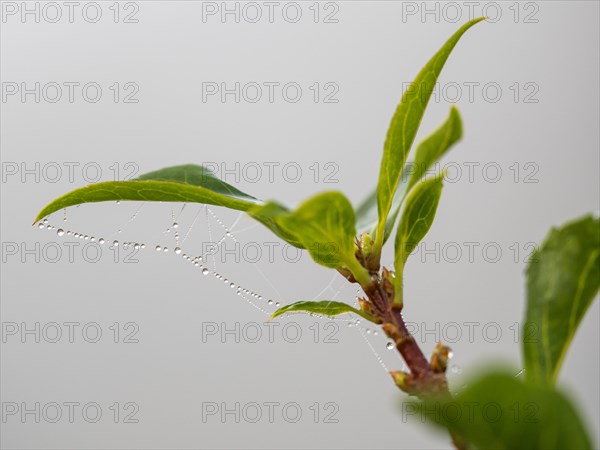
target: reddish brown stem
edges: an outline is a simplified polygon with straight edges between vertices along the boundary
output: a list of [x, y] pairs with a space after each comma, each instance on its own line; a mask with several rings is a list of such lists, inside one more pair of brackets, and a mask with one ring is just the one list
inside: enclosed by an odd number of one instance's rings
[[[422, 398], [431, 398], [446, 399], [451, 398], [446, 379], [445, 374], [434, 370], [414, 338], [408, 330], [400, 309], [393, 307], [393, 300], [383, 287], [382, 281], [377, 274], [373, 274], [372, 283], [364, 288], [376, 314], [383, 322], [382, 326], [386, 334], [395, 341], [397, 349], [410, 369], [411, 379], [403, 389], [408, 388], [407, 392]], [[453, 444], [459, 450], [463, 450], [467, 448], [463, 439], [454, 433], [450, 432]]]

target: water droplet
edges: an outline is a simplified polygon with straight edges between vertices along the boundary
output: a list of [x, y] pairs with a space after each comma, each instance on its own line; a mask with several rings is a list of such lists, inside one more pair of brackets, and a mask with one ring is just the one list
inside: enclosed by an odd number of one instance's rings
[[52, 230], [52, 226], [51, 225], [47, 225], [46, 228], [50, 230], [51, 228]]
[[378, 335], [378, 331], [376, 329], [374, 332], [373, 330], [373, 335], [376, 336]]
[[228, 284], [229, 283], [228, 279], [225, 278], [224, 281], [225, 284]]
[[259, 295], [258, 298], [258, 300], [262, 300], [262, 296]]
[[371, 334], [371, 330], [370, 329], [366, 329], [366, 334]]
[[390, 350], [394, 348], [394, 344], [392, 342], [388, 342], [386, 345], [386, 347], [389, 351]]
[[199, 262], [195, 262], [194, 264], [197, 268], [198, 266], [199, 268], [200, 264]]
[[208, 275], [209, 271], [207, 268], [203, 268], [202, 271], [203, 275]]
[[164, 252], [168, 252], [168, 248], [166, 247], [164, 247], [163, 250]]
[[450, 369], [452, 374], [458, 374], [462, 373], [462, 368], [458, 365], [452, 365]]
[[74, 233], [73, 235], [76, 239], [77, 237], [78, 239], [79, 235], [78, 233]]
[[229, 231], [227, 231], [226, 234], [226, 236], [229, 236], [227, 237], [231, 236], [231, 232]]
[[122, 202], [119, 200], [117, 200], [116, 203], [118, 205]]
[[158, 244], [155, 248], [156, 251], [161, 251], [162, 249], [163, 248], [159, 245]]
[[182, 251], [180, 247], [176, 247], [174, 250], [175, 253], [177, 254], [181, 254]]
[[272, 300], [268, 300], [268, 304], [271, 305], [273, 304], [273, 301]]
[[49, 223], [48, 222], [48, 219], [45, 218], [45, 220], [44, 218], [42, 222], [45, 224]]
[[117, 240], [114, 240], [113, 242], [113, 246], [118, 247], [119, 243]]
[[69, 236], [72, 234], [71, 231], [67, 231], [66, 235], [67, 234]]
[[57, 235], [59, 236], [63, 236], [64, 234], [64, 230], [62, 229], [58, 229], [57, 231]]
[[84, 235], [83, 234], [79, 234], [79, 238], [82, 239], [84, 239]]
[[451, 359], [452, 358], [454, 354], [453, 355], [453, 351], [449, 350], [451, 351], [448, 351], [448, 356], [447, 354], [448, 359]]
[[98, 242], [100, 243], [98, 244], [104, 244], [105, 242], [104, 238], [100, 238]]
[[134, 249], [138, 250], [140, 247], [140, 246], [137, 242], [134, 246]]
[[350, 329], [353, 325], [352, 322], [348, 322], [348, 326]]
[[235, 284], [234, 283], [230, 283], [230, 288], [233, 288], [231, 289], [235, 288]]
[[276, 307], [279, 307], [280, 305], [279, 301], [278, 303], [277, 301], [275, 304]]
[[145, 244], [141, 244], [140, 246], [143, 250], [145, 248]]
[[95, 237], [91, 237], [90, 240], [90, 241], [95, 242]]
[[44, 229], [45, 227], [43, 223], [39, 223], [38, 228], [40, 229]]
[[172, 226], [174, 227], [172, 228], [178, 228], [179, 224], [176, 222], [174, 222]]

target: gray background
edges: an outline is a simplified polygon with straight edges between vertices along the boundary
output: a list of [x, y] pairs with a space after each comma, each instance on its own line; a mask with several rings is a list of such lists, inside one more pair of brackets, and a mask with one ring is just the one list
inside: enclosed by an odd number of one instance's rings
[[[114, 23], [110, 3], [99, 2], [104, 16], [96, 23], [87, 23], [76, 9], [73, 23], [26, 20], [11, 15], [1, 25], [2, 83], [98, 82], [104, 94], [98, 103], [87, 103], [77, 91], [73, 102], [22, 101], [17, 94], [2, 100], [1, 138], [3, 171], [1, 202], [3, 251], [1, 305], [3, 330], [65, 322], [79, 323], [73, 342], [64, 337], [54, 344], [46, 337], [3, 335], [1, 392], [3, 404], [98, 403], [104, 415], [96, 424], [87, 422], [78, 408], [72, 424], [64, 417], [56, 423], [13, 415], [2, 422], [2, 448], [449, 448], [448, 437], [414, 421], [404, 422], [399, 405], [403, 399], [355, 326], [304, 316], [283, 317], [271, 343], [264, 325], [258, 342], [201, 336], [207, 322], [244, 327], [267, 318], [212, 276], [206, 277], [173, 253], [173, 231], [165, 233], [181, 205], [145, 205], [135, 220], [128, 222], [139, 204], [90, 204], [68, 211], [67, 223], [60, 212], [50, 217], [50, 223], [95, 236], [148, 243], [130, 264], [104, 246], [98, 263], [84, 259], [82, 240], [29, 226], [40, 207], [67, 191], [86, 184], [81, 166], [93, 162], [102, 169], [102, 180], [115, 179], [110, 167], [134, 163], [141, 173], [174, 164], [212, 162], [233, 164], [298, 163], [303, 177], [293, 184], [277, 169], [272, 183], [266, 172], [255, 182], [241, 175], [240, 188], [262, 198], [276, 198], [291, 206], [320, 190], [341, 189], [355, 204], [375, 185], [384, 135], [403, 87], [456, 28], [448, 9], [438, 17], [402, 16], [402, 2], [338, 2], [337, 23], [314, 23], [309, 1], [302, 4], [303, 17], [291, 24], [276, 13], [273, 23], [223, 22], [216, 16], [202, 22], [202, 2], [138, 2], [137, 23]], [[482, 367], [501, 360], [516, 372], [522, 367], [513, 325], [523, 318], [525, 261], [530, 242], [539, 243], [550, 227], [598, 208], [599, 2], [550, 1], [518, 5], [519, 19], [515, 22], [513, 2], [499, 2], [503, 17], [496, 23], [482, 23], [467, 33], [451, 57], [439, 81], [463, 86], [463, 97], [457, 101], [465, 123], [465, 138], [443, 161], [464, 170], [455, 183], [447, 183], [435, 223], [425, 242], [429, 249], [447, 249], [423, 258], [418, 254], [408, 264], [406, 278], [406, 319], [450, 337], [455, 322], [463, 334], [455, 340], [451, 384], [457, 391]], [[270, 313], [267, 297], [284, 303], [317, 297], [353, 301], [354, 288], [304, 255], [297, 263], [283, 260], [280, 242], [271, 260], [264, 254], [256, 263], [232, 256], [215, 262], [218, 272], [265, 297], [255, 303]], [[559, 381], [576, 399], [596, 444], [599, 440], [599, 312], [597, 300], [580, 326]], [[220, 102], [216, 96], [202, 103], [202, 82], [267, 82], [299, 82], [304, 92], [298, 103], [288, 103], [278, 94], [273, 102]], [[258, 422], [213, 416], [202, 422], [202, 402], [232, 405], [297, 402], [303, 418], [290, 424], [277, 408], [273, 424], [264, 415]], [[184, 249], [198, 255], [203, 242], [218, 240], [224, 232], [212, 218], [212, 238], [202, 211]], [[240, 245], [277, 240], [243, 216], [232, 230]], [[446, 117], [450, 94], [431, 103], [420, 131], [422, 137]], [[383, 336], [364, 335], [390, 370], [402, 368], [400, 357], [386, 350]], [[495, 104], [478, 91], [470, 102], [464, 83], [498, 83], [503, 94]], [[314, 82], [338, 84], [337, 103], [314, 102], [309, 88]], [[137, 83], [139, 103], [113, 102], [112, 83]], [[513, 84], [535, 83], [537, 104], [514, 98]], [[103, 333], [99, 343], [87, 343], [80, 331], [86, 323], [97, 323]], [[285, 323], [299, 324], [303, 338], [293, 344], [280, 332]], [[199, 207], [189, 204], [178, 220], [183, 235]], [[483, 257], [481, 250], [489, 242], [503, 251], [497, 263]], [[138, 423], [123, 423], [124, 404], [136, 403]], [[136, 323], [138, 343], [124, 343], [125, 323]], [[496, 183], [482, 176], [485, 163], [503, 169]], [[211, 208], [227, 227], [238, 219], [238, 214]], [[325, 163], [337, 163], [336, 183], [325, 183]], [[7, 174], [13, 166], [33, 168], [40, 177]], [[480, 330], [495, 323], [503, 333], [498, 342]], [[416, 335], [429, 355], [437, 337]], [[479, 323], [471, 343], [464, 322]], [[115, 344], [110, 326], [117, 321], [122, 332]], [[70, 180], [64, 163], [80, 162]], [[478, 243], [472, 262], [468, 257], [467, 242]], [[470, 181], [465, 164], [480, 163]], [[121, 414], [116, 424], [110, 407], [117, 401]], [[322, 171], [316, 182], [310, 168], [316, 161]], [[153, 251], [156, 243], [170, 247], [168, 255]], [[323, 416], [334, 409], [337, 423], [326, 423]], [[78, 242], [71, 260], [65, 242]], [[320, 415], [316, 423], [311, 405], [317, 402]], [[524, 16], [531, 12], [538, 23], [527, 23]], [[468, 19], [468, 7], [462, 6], [462, 23]], [[454, 262], [456, 244], [464, 254]], [[64, 172], [54, 181], [56, 163]], [[514, 162], [521, 170], [515, 181]], [[326, 342], [330, 332], [338, 342]]]

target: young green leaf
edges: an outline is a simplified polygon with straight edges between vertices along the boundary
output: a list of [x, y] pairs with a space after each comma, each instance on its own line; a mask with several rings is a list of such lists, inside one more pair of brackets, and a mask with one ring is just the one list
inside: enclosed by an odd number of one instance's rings
[[356, 235], [354, 211], [350, 203], [344, 195], [338, 192], [327, 192], [316, 195], [304, 202], [293, 212], [276, 218], [277, 223], [296, 237], [309, 252], [313, 259], [318, 263], [327, 267], [336, 268], [347, 267], [361, 284], [368, 283], [370, 278], [365, 269], [360, 265], [355, 257], [355, 239]]
[[245, 211], [262, 201], [240, 191], [219, 179], [206, 167], [188, 164], [166, 168], [143, 175], [136, 179], [128, 181], [106, 182], [92, 184], [72, 191], [56, 199], [49, 204], [38, 214], [36, 221], [64, 208], [85, 203], [123, 200], [142, 201], [193, 202], [222, 206], [238, 210]]
[[448, 117], [444, 123], [435, 131], [421, 142], [417, 147], [414, 162], [409, 166], [412, 171], [408, 185], [408, 192], [418, 182], [433, 164], [437, 161], [457, 142], [462, 138], [463, 133], [461, 116], [457, 108], [452, 106]]
[[395, 296], [394, 303], [397, 305], [402, 305], [402, 291], [403, 269], [408, 257], [418, 244], [425, 236], [429, 230], [433, 222], [441, 194], [443, 183], [443, 176], [440, 175], [433, 178], [426, 179], [417, 184], [408, 196], [404, 210], [401, 217], [395, 241]]
[[280, 223], [281, 218], [290, 214], [289, 209], [275, 201], [270, 201], [264, 204], [253, 206], [247, 210], [247, 214], [256, 220], [262, 223], [278, 236], [287, 242], [298, 248], [304, 249], [305, 248], [301, 241], [292, 233], [284, 228]]
[[550, 232], [543, 244], [533, 255], [527, 271], [527, 306], [523, 331], [523, 349], [527, 380], [539, 384], [555, 382], [565, 355], [581, 321], [596, 295], [600, 286], [600, 219], [587, 216]]
[[468, 22], [457, 31], [430, 60], [417, 76], [414, 82], [405, 92], [392, 119], [385, 142], [377, 190], [377, 200], [379, 217], [376, 235], [376, 248], [382, 248], [384, 237], [384, 232], [388, 214], [391, 208], [403, 168], [425, 111], [427, 105], [441, 71], [452, 50], [465, 32], [471, 27], [485, 18], [479, 18]]
[[[405, 165], [393, 198], [391, 209], [386, 221], [383, 244], [385, 243], [390, 235], [401, 206], [408, 192], [422, 177], [462, 136], [462, 122], [458, 109], [452, 105], [449, 116], [440, 127], [417, 146], [416, 155], [414, 161]], [[377, 191], [373, 190], [370, 195], [356, 208], [356, 228], [359, 233], [368, 232], [372, 234], [378, 222], [377, 203]]]
[[74, 190], [56, 199], [42, 209], [36, 218], [37, 221], [61, 209], [76, 205], [87, 203], [122, 200], [139, 201], [190, 202], [214, 205], [247, 212], [254, 218], [263, 224], [278, 236], [295, 246], [302, 248], [298, 240], [270, 218], [276, 211], [281, 214], [290, 212], [281, 205], [271, 202], [266, 204], [262, 201], [241, 191], [219, 179], [208, 168], [201, 166], [188, 164], [170, 167], [148, 173], [129, 181], [105, 182], [98, 183]]
[[361, 310], [354, 308], [346, 303], [333, 301], [300, 301], [282, 307], [275, 311], [270, 318], [271, 320], [283, 314], [290, 312], [301, 312], [314, 313], [329, 316], [334, 316], [345, 313], [354, 313], [374, 323], [380, 323], [379, 319]]
[[415, 408], [410, 411], [413, 416], [429, 423], [444, 426], [478, 449], [545, 449], [549, 450], [576, 449], [591, 449], [591, 442], [585, 428], [572, 403], [562, 394], [553, 388], [526, 384], [507, 373], [499, 372], [485, 375], [472, 383], [455, 398], [447, 402], [428, 401], [414, 404]]

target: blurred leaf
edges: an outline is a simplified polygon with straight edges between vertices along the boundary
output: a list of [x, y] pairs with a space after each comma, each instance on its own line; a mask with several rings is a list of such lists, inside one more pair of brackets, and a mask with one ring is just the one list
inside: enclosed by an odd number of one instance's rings
[[395, 240], [395, 304], [402, 304], [402, 283], [404, 266], [408, 257], [428, 232], [433, 222], [441, 194], [443, 183], [443, 177], [439, 175], [433, 178], [426, 179], [417, 184], [407, 197], [406, 204], [401, 217]]
[[477, 448], [486, 450], [499, 449], [545, 449], [549, 450], [578, 449], [591, 449], [591, 443], [585, 428], [573, 405], [565, 396], [551, 387], [537, 386], [523, 383], [510, 374], [502, 373], [490, 373], [469, 384], [467, 388], [454, 399], [446, 402], [427, 401], [423, 403], [414, 403], [404, 406], [404, 413], [427, 422], [446, 427]]
[[289, 312], [301, 312], [314, 313], [327, 316], [334, 316], [345, 313], [354, 313], [374, 323], [380, 323], [380, 320], [373, 316], [361, 310], [354, 308], [346, 303], [331, 301], [301, 301], [284, 306], [280, 308], [272, 314], [271, 319]]
[[600, 286], [600, 219], [587, 216], [558, 228], [552, 229], [541, 247], [533, 255], [527, 271], [527, 306], [523, 331], [523, 347], [527, 380], [536, 383], [554, 383], [566, 353], [581, 321], [596, 295]]
[[392, 119], [385, 142], [377, 190], [378, 215], [379, 215], [376, 238], [379, 248], [383, 243], [384, 233], [388, 214], [391, 208], [405, 162], [416, 135], [429, 100], [441, 71], [451, 52], [465, 31], [485, 18], [478, 18], [467, 23], [458, 30], [429, 61], [417, 76], [415, 80], [405, 92]]

